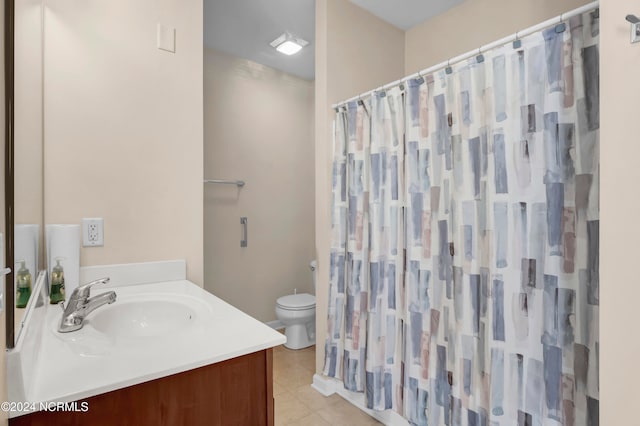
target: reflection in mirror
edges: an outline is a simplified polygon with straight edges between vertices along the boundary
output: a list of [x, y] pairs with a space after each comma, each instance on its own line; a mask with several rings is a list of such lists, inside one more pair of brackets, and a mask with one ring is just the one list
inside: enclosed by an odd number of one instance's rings
[[[15, 21], [14, 86], [14, 217], [14, 258], [16, 263], [13, 267], [14, 271], [14, 318], [15, 342], [19, 338], [23, 317], [39, 271], [44, 269], [43, 242], [43, 74], [43, 0], [20, 0], [15, 2], [14, 17]], [[10, 314], [9, 306], [6, 314]]]

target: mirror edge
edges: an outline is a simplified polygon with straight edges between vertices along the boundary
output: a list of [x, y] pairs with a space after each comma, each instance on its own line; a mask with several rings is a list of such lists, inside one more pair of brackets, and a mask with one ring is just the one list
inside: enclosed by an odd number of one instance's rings
[[7, 267], [11, 268], [11, 272], [5, 277], [5, 302], [6, 334], [6, 349], [12, 349], [15, 343], [14, 316], [14, 306], [15, 300], [13, 288], [15, 263], [14, 254], [14, 160], [14, 137], [13, 133], [14, 127], [14, 113], [13, 109], [14, 99], [14, 19], [15, 0], [4, 0], [4, 61], [5, 83], [5, 213], [5, 254]]

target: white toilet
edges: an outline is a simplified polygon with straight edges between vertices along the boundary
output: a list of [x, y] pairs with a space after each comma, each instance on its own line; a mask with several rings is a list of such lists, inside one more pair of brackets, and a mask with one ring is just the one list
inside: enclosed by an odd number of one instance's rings
[[[315, 344], [315, 314], [316, 302], [315, 295], [303, 293], [284, 296], [277, 299], [275, 311], [278, 319], [285, 325], [285, 334], [288, 341], [283, 345], [290, 349], [300, 349], [308, 347]], [[313, 286], [315, 293], [317, 261], [313, 260], [309, 265], [312, 272]]]

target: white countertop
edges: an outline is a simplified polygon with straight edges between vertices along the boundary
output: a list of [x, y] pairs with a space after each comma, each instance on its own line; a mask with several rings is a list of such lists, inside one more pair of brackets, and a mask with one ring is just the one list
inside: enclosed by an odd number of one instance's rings
[[[32, 383], [24, 383], [24, 401], [37, 402], [70, 402], [237, 357], [283, 344], [286, 340], [282, 334], [251, 317], [187, 280], [172, 281], [111, 288], [95, 288], [92, 295], [100, 294], [108, 290], [115, 290], [119, 299], [114, 304], [101, 307], [87, 316], [85, 328], [69, 333], [58, 333], [56, 329], [62, 314], [61, 308], [56, 305], [46, 305], [39, 347], [41, 354], [35, 360]], [[197, 315], [199, 321], [183, 330], [169, 334], [166, 338], [126, 337], [107, 335], [98, 332], [90, 324], [92, 316], [117, 305], [119, 301], [133, 303], [137, 300], [144, 300], [145, 294], [150, 294], [187, 301]], [[25, 413], [11, 413], [11, 418]]]

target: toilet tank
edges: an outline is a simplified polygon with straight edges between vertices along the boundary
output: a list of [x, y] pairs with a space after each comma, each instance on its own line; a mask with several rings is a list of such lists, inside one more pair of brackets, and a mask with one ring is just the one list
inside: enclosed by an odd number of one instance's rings
[[316, 260], [312, 260], [309, 265], [310, 269], [312, 273], [313, 291], [315, 295], [316, 287], [316, 282], [317, 266], [317, 262]]

